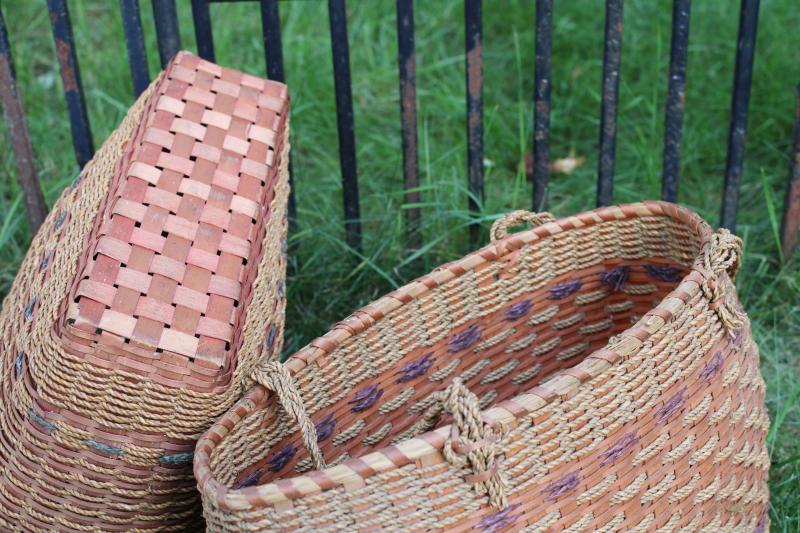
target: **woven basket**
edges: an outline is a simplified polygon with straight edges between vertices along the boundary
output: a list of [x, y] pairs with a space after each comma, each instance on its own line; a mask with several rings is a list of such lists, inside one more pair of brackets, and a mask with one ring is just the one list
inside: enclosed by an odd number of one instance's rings
[[[764, 530], [767, 526], [769, 456], [765, 444], [768, 421], [756, 347], [731, 280], [738, 266], [741, 241], [723, 229], [716, 233], [696, 214], [668, 203], [652, 202], [599, 209], [557, 221], [548, 215], [514, 213], [493, 227], [494, 243], [367, 305], [283, 364], [264, 363], [253, 376], [259, 382], [199, 440], [194, 461], [209, 531], [330, 530], [564, 531], [596, 530]], [[506, 228], [528, 220], [535, 228], [506, 236]]]
[[246, 380], [260, 355], [280, 351], [283, 327], [286, 213], [288, 189], [288, 100], [286, 87], [211, 64], [187, 53], [180, 53], [139, 99], [73, 185], [64, 192], [31, 245], [0, 315], [1, 344], [0, 529], [7, 531], [179, 531], [199, 529], [202, 519], [190, 463], [196, 439], [253, 383]]

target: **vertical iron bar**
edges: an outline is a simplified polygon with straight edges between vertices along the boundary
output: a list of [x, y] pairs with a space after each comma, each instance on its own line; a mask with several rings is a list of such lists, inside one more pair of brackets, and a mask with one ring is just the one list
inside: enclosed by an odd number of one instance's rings
[[759, 0], [741, 0], [741, 6], [736, 60], [732, 98], [728, 148], [720, 225], [733, 231], [735, 230], [746, 136], [750, 94], [758, 18]]
[[[407, 205], [418, 205], [420, 201], [418, 163], [416, 89], [416, 69], [413, 0], [396, 0], [397, 20], [398, 58], [400, 102], [405, 196], [403, 201]], [[414, 250], [419, 249], [421, 245], [420, 223], [421, 211], [419, 207], [408, 207], [405, 211], [407, 248]]]
[[609, 205], [613, 199], [613, 178], [614, 174], [617, 108], [621, 62], [622, 33], [623, 29], [623, 0], [606, 0], [605, 36], [603, 69], [601, 115], [598, 168], [597, 199], [597, 206]]
[[536, 7], [535, 79], [534, 102], [533, 170], [533, 211], [542, 211], [546, 209], [549, 174], [549, 136], [550, 114], [551, 74], [552, 29], [552, 0], [537, 0]]
[[48, 0], [48, 6], [65, 95], [69, 113], [74, 147], [78, 164], [81, 168], [91, 159], [94, 152], [93, 144], [85, 102], [79, 67], [76, 55], [71, 25], [66, 0]]
[[129, 62], [135, 95], [139, 95], [146, 89], [150, 82], [146, 53], [138, 0], [120, 0], [120, 7]]
[[783, 256], [787, 261], [792, 253], [795, 246], [800, 228], [800, 83], [796, 89], [797, 99], [793, 141], [793, 145], [790, 153], [789, 170], [789, 176], [787, 185], [781, 229], [781, 239]]
[[345, 226], [347, 244], [360, 251], [362, 234], [361, 227], [357, 177], [354, 123], [347, 28], [345, 0], [329, 0], [329, 16], [337, 111], [338, 133], [344, 202]]
[[155, 23], [161, 66], [165, 68], [174, 55], [180, 50], [181, 44], [175, 0], [152, 0], [153, 14]]
[[686, 71], [687, 65], [691, 0], [674, 0], [673, 4], [672, 27], [668, 90], [665, 108], [665, 133], [662, 178], [662, 199], [672, 202], [677, 202], [680, 167], [680, 157], [682, 137], [682, 125], [684, 109]]
[[26, 211], [31, 234], [35, 234], [47, 215], [47, 207], [43, 197], [35, 164], [34, 156], [21, 99], [17, 91], [15, 70], [2, 11], [0, 9], [0, 96], [17, 168], [18, 179], [24, 195]]
[[[482, 43], [482, 0], [465, 0], [465, 28], [467, 115], [467, 158], [468, 170], [469, 208], [472, 213], [478, 212], [484, 197], [483, 148], [483, 80]], [[480, 226], [477, 222], [470, 225], [470, 241], [473, 246], [480, 241]]]
[[[274, 81], [285, 82], [278, 0], [261, 0], [260, 5], [261, 9], [262, 27], [267, 77]], [[288, 213], [291, 225], [296, 221], [296, 203], [293, 168], [290, 154], [289, 171], [290, 192], [288, 202]]]
[[209, 61], [215, 61], [214, 47], [210, 13], [209, 0], [192, 0], [191, 5], [198, 52], [199, 56]]

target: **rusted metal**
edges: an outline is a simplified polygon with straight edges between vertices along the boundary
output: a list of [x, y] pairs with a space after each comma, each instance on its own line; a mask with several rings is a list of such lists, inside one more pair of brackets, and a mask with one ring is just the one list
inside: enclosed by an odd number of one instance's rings
[[673, 5], [671, 47], [667, 97], [665, 108], [665, 123], [663, 165], [662, 176], [662, 199], [672, 202], [677, 202], [680, 167], [680, 157], [682, 137], [682, 126], [684, 110], [686, 71], [687, 63], [691, 0], [674, 0]]
[[361, 226], [358, 190], [352, 93], [349, 59], [349, 49], [346, 18], [345, 0], [329, 0], [329, 17], [337, 111], [337, 120], [344, 203], [346, 241], [351, 248], [361, 250], [362, 231]]
[[728, 146], [720, 225], [733, 231], [735, 231], [745, 146], [749, 105], [759, 8], [759, 0], [742, 0], [741, 4], [738, 39], [732, 98]]
[[[469, 192], [468, 205], [471, 213], [478, 213], [484, 198], [483, 145], [483, 77], [482, 44], [482, 0], [465, 0], [466, 79], [467, 107], [467, 146], [468, 188]], [[470, 227], [470, 241], [473, 246], [481, 241], [479, 223], [472, 223]]]
[[72, 30], [66, 0], [48, 0], [48, 7], [56, 48], [69, 115], [76, 158], [81, 169], [92, 157], [94, 152], [93, 142], [85, 102], [79, 67], [76, 55]]
[[781, 240], [783, 255], [787, 260], [792, 254], [796, 244], [800, 227], [800, 83], [796, 88], [796, 111], [793, 140], [790, 156], [789, 167], [789, 174], [784, 205], [784, 209], [781, 228]]
[[[399, 85], [400, 98], [404, 180], [405, 193], [404, 200], [405, 205], [418, 205], [420, 201], [418, 163], [417, 110], [416, 105], [416, 72], [413, 0], [396, 0], [397, 20]], [[414, 250], [419, 249], [421, 245], [420, 223], [421, 211], [419, 207], [408, 207], [405, 212], [407, 248]]]
[[606, 0], [605, 39], [603, 69], [601, 113], [598, 167], [597, 198], [597, 206], [611, 205], [613, 199], [613, 183], [615, 156], [617, 107], [619, 87], [623, 26], [623, 0]]
[[139, 0], [120, 0], [120, 8], [127, 51], [135, 95], [139, 95], [146, 89], [150, 82], [148, 67], [140, 14]]
[[13, 152], [16, 161], [18, 180], [24, 196], [28, 221], [31, 233], [35, 234], [47, 215], [47, 208], [42, 193], [22, 103], [17, 89], [15, 71], [5, 23], [0, 9], [0, 96]]
[[165, 68], [174, 55], [181, 49], [181, 44], [175, 0], [152, 0], [152, 5], [159, 51], [160, 60], [162, 68]]
[[534, 111], [533, 162], [533, 211], [544, 211], [547, 206], [547, 195], [549, 176], [549, 138], [550, 116], [552, 29], [552, 0], [536, 0], [536, 29]]
[[192, 0], [191, 4], [192, 8], [193, 21], [197, 45], [198, 55], [207, 60], [215, 62], [215, 56], [209, 2], [208, 0]]

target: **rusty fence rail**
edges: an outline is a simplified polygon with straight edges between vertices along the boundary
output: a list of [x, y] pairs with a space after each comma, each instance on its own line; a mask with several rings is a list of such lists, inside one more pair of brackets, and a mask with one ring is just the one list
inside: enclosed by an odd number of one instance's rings
[[[358, 250], [362, 245], [354, 119], [345, 0], [328, 0], [344, 214], [344, 229], [348, 244]], [[417, 249], [422, 245], [417, 130], [414, 0], [396, 0], [400, 108], [403, 163], [406, 236], [409, 249]], [[735, 228], [743, 162], [760, 0], [740, 0], [740, 19], [732, 89], [729, 134], [720, 222], [723, 227]], [[483, 59], [482, 0], [464, 0], [466, 93], [465, 116], [467, 139], [467, 206], [476, 213], [484, 200], [483, 147]], [[597, 205], [613, 203], [613, 190], [619, 83], [625, 69], [622, 61], [624, 0], [605, 0], [605, 41], [602, 72], [597, 191]], [[691, 0], [673, 0], [672, 28], [663, 143], [662, 198], [675, 202], [678, 196]], [[547, 205], [553, 9], [553, 0], [535, 0], [535, 43], [532, 206], [537, 211]], [[35, 231], [46, 213], [18, 91], [5, 23], [0, 12], [0, 91], [31, 227]], [[71, 127], [75, 156], [81, 168], [91, 157], [94, 150], [66, 0], [47, 0]], [[150, 81], [140, 10], [140, 0], [118, 0], [135, 94], [141, 93]], [[800, 95], [781, 232], [783, 254], [788, 256], [797, 241], [800, 218]], [[283, 82], [284, 78], [278, 0], [260, 0], [263, 37], [267, 76]], [[175, 0], [151, 0], [160, 59], [163, 67], [181, 47]], [[215, 60], [210, 3], [229, 1], [254, 2], [258, 0], [191, 0], [198, 55]], [[472, 242], [479, 242], [479, 224], [473, 223], [469, 229]], [[296, 217], [294, 192], [290, 199], [290, 217]]]

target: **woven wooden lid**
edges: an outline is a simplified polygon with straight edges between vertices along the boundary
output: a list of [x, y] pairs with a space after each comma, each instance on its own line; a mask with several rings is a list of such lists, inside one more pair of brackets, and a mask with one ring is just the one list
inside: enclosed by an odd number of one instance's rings
[[99, 367], [128, 370], [171, 387], [207, 390], [228, 382], [235, 363], [238, 326], [242, 324], [264, 237], [264, 222], [274, 191], [279, 157], [288, 111], [286, 86], [214, 65], [188, 53], [180, 53], [169, 68], [131, 151], [97, 218], [61, 320], [61, 338], [69, 352], [83, 357]]

